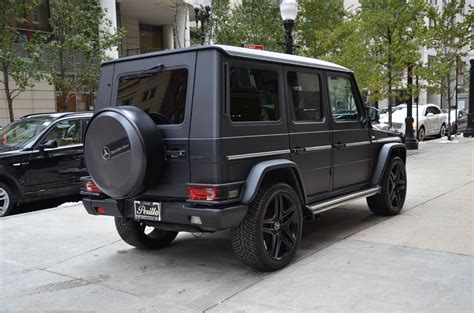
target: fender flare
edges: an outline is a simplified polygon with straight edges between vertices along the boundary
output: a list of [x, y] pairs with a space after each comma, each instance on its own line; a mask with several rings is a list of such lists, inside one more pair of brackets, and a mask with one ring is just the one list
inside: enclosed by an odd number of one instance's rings
[[242, 194], [241, 202], [245, 204], [251, 203], [254, 199], [266, 174], [269, 172], [274, 170], [287, 168], [291, 169], [295, 176], [296, 182], [299, 186], [299, 190], [294, 190], [299, 194], [301, 193], [302, 198], [303, 202], [306, 202], [306, 194], [302, 178], [297, 164], [289, 160], [285, 159], [276, 159], [261, 162], [254, 165], [251, 170], [247, 178]]
[[402, 158], [405, 163], [406, 161], [406, 146], [401, 143], [388, 143], [384, 144], [380, 150], [376, 166], [372, 176], [371, 183], [372, 186], [379, 185], [383, 175], [388, 162], [393, 151], [398, 150], [402, 150]]

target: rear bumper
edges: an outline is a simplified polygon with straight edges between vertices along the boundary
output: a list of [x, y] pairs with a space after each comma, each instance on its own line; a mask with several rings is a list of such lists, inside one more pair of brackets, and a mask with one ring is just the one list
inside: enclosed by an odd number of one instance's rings
[[[190, 225], [206, 231], [215, 231], [230, 228], [239, 225], [247, 213], [247, 206], [239, 203], [216, 207], [202, 206], [198, 206], [183, 202], [162, 202], [161, 207], [161, 222], [179, 225]], [[118, 201], [111, 199], [99, 199], [83, 198], [83, 205], [88, 213], [94, 215], [98, 215], [97, 210], [99, 207], [105, 209], [105, 213], [100, 215], [133, 218], [135, 217], [134, 209], [132, 200]], [[199, 216], [201, 220], [202, 224], [191, 223], [191, 216]]]

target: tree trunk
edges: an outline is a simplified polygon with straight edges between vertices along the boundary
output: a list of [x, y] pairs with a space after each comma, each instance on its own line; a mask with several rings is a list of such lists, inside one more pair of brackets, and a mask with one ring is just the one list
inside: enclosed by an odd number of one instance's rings
[[[63, 112], [66, 112], [67, 110], [67, 94], [68, 94], [67, 90], [64, 90], [64, 86], [61, 87], [60, 91], [61, 107]], [[60, 73], [61, 81], [64, 82], [66, 74], [65, 74], [64, 55], [62, 50], [59, 51], [59, 55], [60, 65], [59, 63], [60, 69]]]
[[10, 122], [14, 122], [13, 104], [13, 100], [11, 96], [9, 82], [8, 66], [4, 63], [3, 62], [2, 66], [4, 85], [4, 89], [6, 96]]

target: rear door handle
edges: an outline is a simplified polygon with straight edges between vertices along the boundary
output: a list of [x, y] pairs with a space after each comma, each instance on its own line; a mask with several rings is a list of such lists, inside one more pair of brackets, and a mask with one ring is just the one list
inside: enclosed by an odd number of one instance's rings
[[306, 151], [306, 148], [302, 147], [296, 147], [291, 149], [291, 153], [297, 154], [302, 153]]
[[167, 149], [166, 154], [167, 159], [177, 159], [182, 158], [186, 156], [186, 150], [168, 150]]
[[341, 149], [345, 148], [346, 146], [346, 144], [344, 143], [337, 143], [334, 145], [334, 149], [340, 150]]

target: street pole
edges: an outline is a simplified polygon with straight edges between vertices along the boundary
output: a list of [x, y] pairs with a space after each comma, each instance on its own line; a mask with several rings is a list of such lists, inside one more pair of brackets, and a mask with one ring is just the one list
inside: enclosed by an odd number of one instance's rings
[[285, 41], [285, 45], [284, 52], [287, 54], [293, 54], [293, 45], [292, 30], [297, 16], [298, 8], [298, 4], [296, 0], [281, 0], [280, 3], [280, 12], [283, 22], [283, 24], [286, 36]]
[[[457, 137], [458, 125], [458, 84], [459, 66], [459, 59], [457, 55], [456, 57], [456, 67], [455, 76], [456, 74], [455, 81], [455, 113], [454, 122], [456, 126], [456, 131], [454, 135]], [[451, 113], [451, 111], [448, 112]]]
[[200, 43], [201, 45], [205, 45], [205, 41], [206, 37], [205, 32], [205, 24], [206, 20], [209, 24], [209, 20], [211, 15], [211, 10], [210, 6], [206, 6], [203, 8], [197, 5], [194, 9], [195, 13], [195, 17], [196, 23], [200, 22]]
[[471, 56], [470, 63], [470, 72], [469, 93], [469, 107], [468, 120], [468, 124], [467, 129], [463, 132], [464, 137], [473, 137], [474, 135], [474, 56]]
[[410, 64], [407, 69], [407, 89], [409, 97], [407, 103], [407, 116], [405, 120], [405, 145], [408, 150], [414, 150], [418, 149], [418, 142], [414, 135], [413, 124], [414, 120], [412, 116], [412, 107], [413, 101], [412, 92], [413, 82], [411, 73], [412, 65]]
[[286, 35], [285, 44], [285, 51], [283, 51], [287, 54], [293, 54], [293, 46], [292, 29], [294, 25], [294, 21], [292, 20], [284, 20], [283, 23]]
[[416, 85], [417, 95], [415, 100], [416, 102], [416, 138], [419, 142], [419, 134], [418, 136], [419, 130], [419, 86], [418, 75], [416, 75]]

